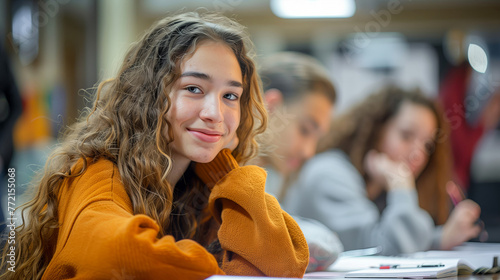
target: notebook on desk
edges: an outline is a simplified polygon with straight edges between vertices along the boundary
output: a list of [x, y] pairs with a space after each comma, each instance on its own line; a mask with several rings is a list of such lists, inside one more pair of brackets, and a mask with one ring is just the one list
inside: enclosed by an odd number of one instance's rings
[[422, 259], [412, 258], [386, 257], [377, 262], [374, 257], [373, 262], [370, 268], [347, 272], [343, 277], [350, 278], [440, 278], [460, 275], [473, 274], [487, 274], [500, 272], [500, 268], [497, 261], [493, 257], [489, 258], [489, 263], [485, 263], [479, 266], [475, 266], [466, 260], [457, 258], [430, 258]]

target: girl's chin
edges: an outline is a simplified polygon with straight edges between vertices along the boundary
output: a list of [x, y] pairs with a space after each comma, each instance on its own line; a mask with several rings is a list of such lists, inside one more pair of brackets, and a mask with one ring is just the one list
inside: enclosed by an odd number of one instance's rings
[[199, 163], [207, 163], [212, 161], [217, 155], [220, 150], [215, 150], [217, 151], [210, 151], [198, 152], [194, 151], [191, 153], [190, 153], [188, 157], [191, 161]]

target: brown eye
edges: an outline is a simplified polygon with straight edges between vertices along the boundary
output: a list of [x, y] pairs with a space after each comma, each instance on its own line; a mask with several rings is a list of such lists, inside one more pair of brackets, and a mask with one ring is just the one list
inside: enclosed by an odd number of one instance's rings
[[199, 94], [203, 92], [197, 87], [195, 86], [188, 86], [184, 88], [186, 89], [184, 90], [186, 90], [192, 93]]
[[229, 100], [238, 100], [239, 98], [236, 94], [232, 93], [228, 93], [224, 95], [224, 99], [225, 98]]

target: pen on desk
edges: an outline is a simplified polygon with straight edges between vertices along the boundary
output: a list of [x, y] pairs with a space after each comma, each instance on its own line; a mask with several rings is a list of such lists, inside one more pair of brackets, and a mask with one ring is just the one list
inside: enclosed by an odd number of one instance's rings
[[444, 264], [430, 264], [412, 265], [400, 265], [397, 264], [393, 265], [381, 265], [377, 268], [382, 269], [404, 269], [423, 268], [443, 267], [444, 267]]
[[[454, 206], [455, 206], [459, 203], [466, 198], [461, 188], [452, 181], [449, 181], [446, 185], [446, 190], [452, 201]], [[478, 219], [475, 223], [481, 227], [481, 231], [478, 237], [479, 241], [483, 242], [487, 241], [488, 237], [488, 232], [486, 231], [484, 222], [480, 219]]]

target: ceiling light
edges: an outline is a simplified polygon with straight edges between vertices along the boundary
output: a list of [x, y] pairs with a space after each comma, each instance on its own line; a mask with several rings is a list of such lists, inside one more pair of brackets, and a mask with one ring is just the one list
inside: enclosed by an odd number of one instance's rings
[[271, 0], [271, 9], [276, 16], [283, 18], [347, 18], [352, 16], [355, 11], [355, 5], [354, 0]]
[[468, 51], [468, 58], [469, 62], [473, 69], [480, 73], [485, 73], [487, 68], [488, 63], [488, 59], [486, 53], [483, 48], [476, 44], [469, 44]]

